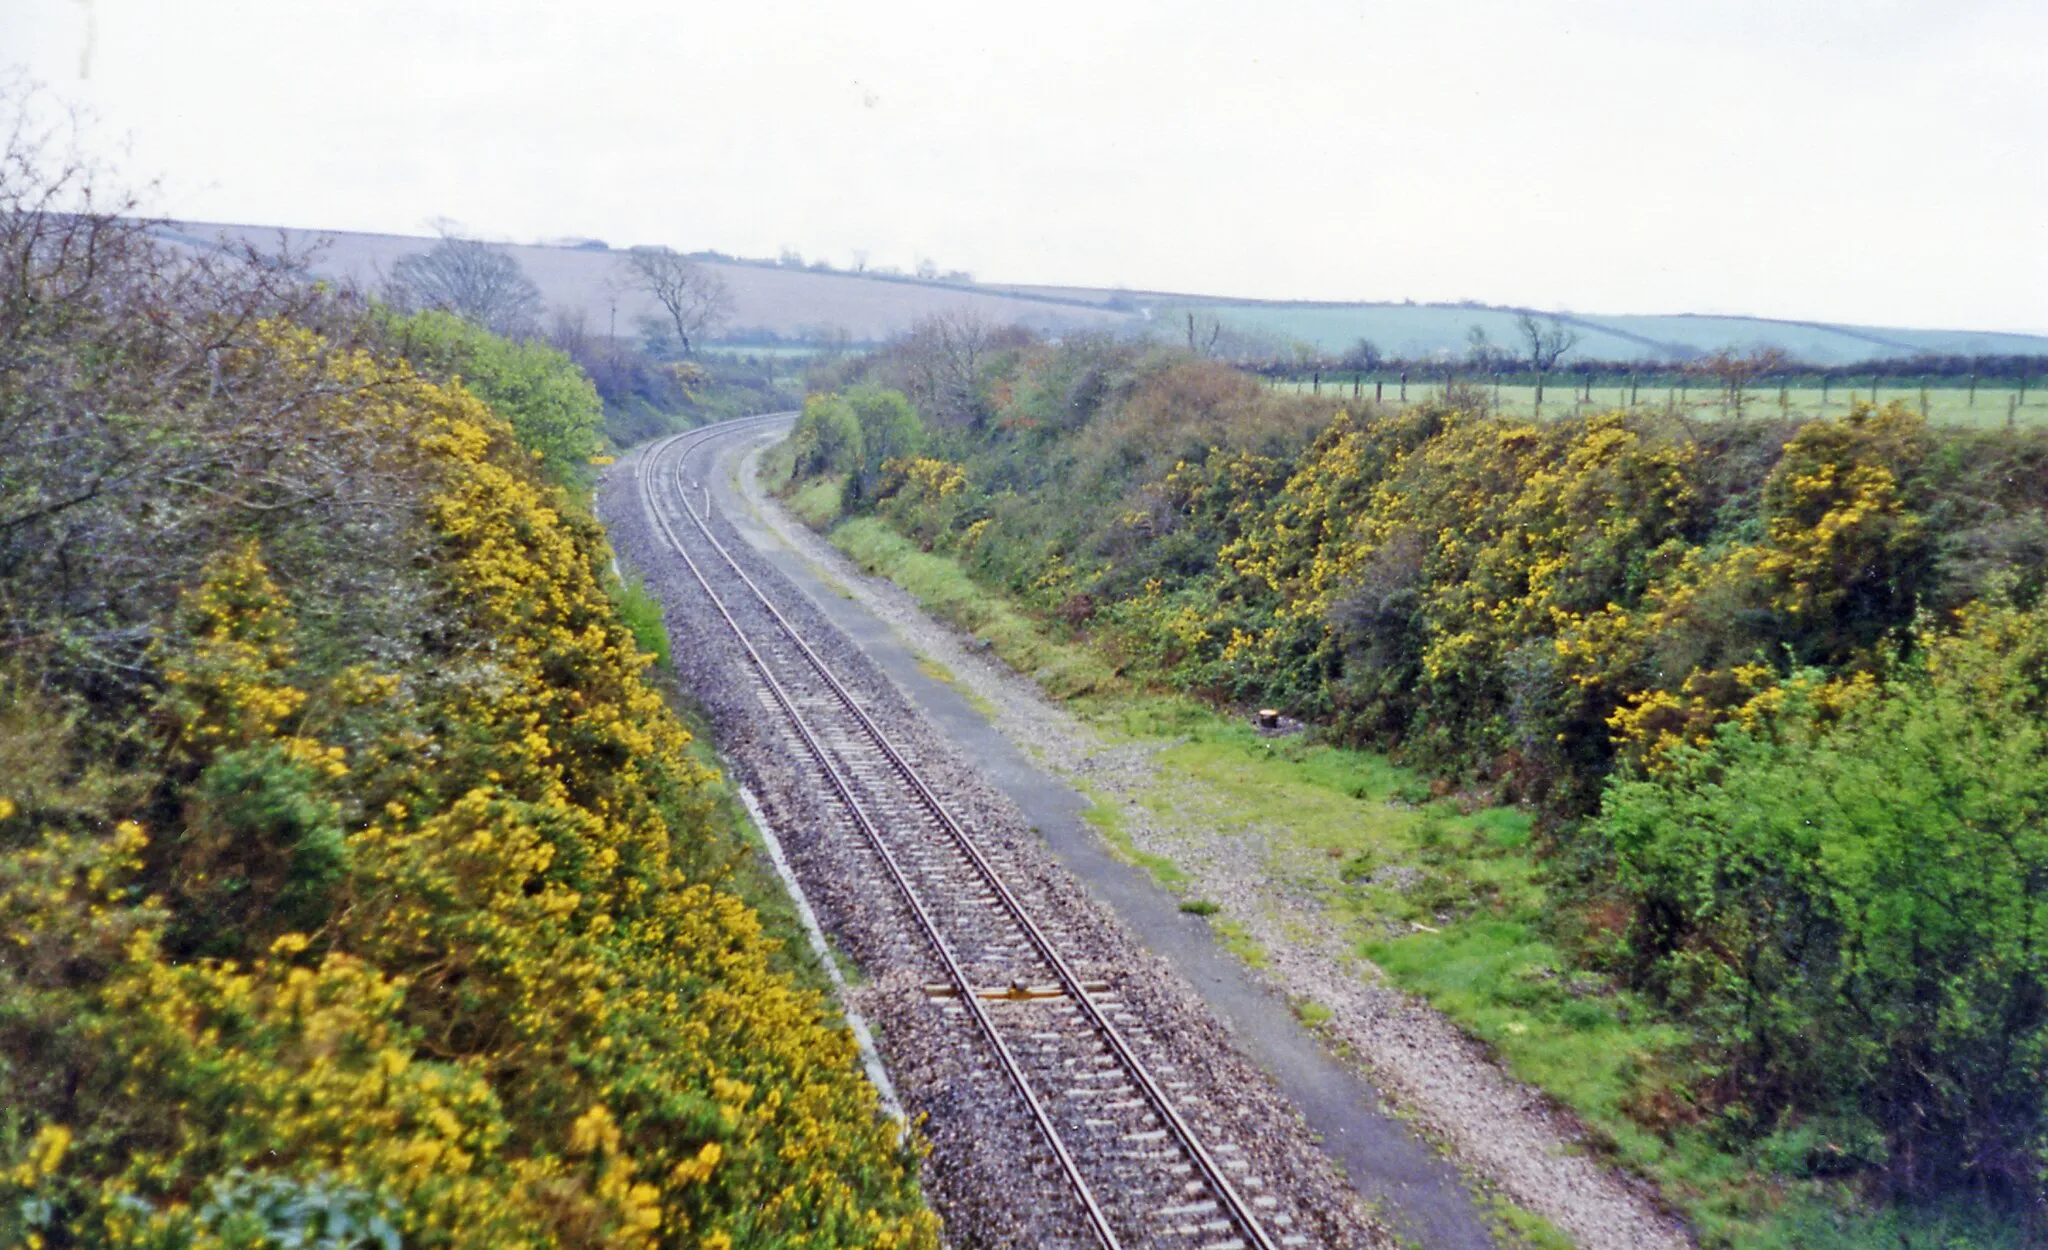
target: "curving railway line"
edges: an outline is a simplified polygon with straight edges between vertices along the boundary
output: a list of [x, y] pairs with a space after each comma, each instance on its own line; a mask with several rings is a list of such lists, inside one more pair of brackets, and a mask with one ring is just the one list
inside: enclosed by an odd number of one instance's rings
[[1000, 845], [980, 843], [941, 783], [930, 781], [908, 745], [893, 737], [720, 538], [709, 491], [691, 476], [692, 458], [712, 439], [770, 418], [687, 431], [650, 447], [637, 463], [637, 495], [650, 531], [685, 566], [753, 670], [761, 711], [777, 724], [821, 791], [834, 797], [843, 833], [858, 839], [906, 919], [904, 958], [929, 971], [924, 989], [950, 1020], [971, 1031], [1028, 1117], [1044, 1155], [1030, 1171], [1057, 1180], [1048, 1186], [1078, 1244], [1206, 1250], [1274, 1250], [1308, 1244], [1289, 1208], [1230, 1137], [1221, 1109], [1184, 1075], [1166, 1030], [1149, 1026], [1114, 987], [1116, 972], [1056, 915], [1034, 914], [1028, 866], [1016, 864]]

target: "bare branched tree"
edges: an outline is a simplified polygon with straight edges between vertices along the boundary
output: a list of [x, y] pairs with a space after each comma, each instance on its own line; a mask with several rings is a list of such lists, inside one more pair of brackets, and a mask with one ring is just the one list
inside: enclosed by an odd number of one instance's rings
[[1468, 327], [1466, 356], [1471, 364], [1484, 370], [1490, 371], [1511, 357], [1511, 352], [1499, 345], [1494, 343], [1483, 326], [1475, 324]]
[[[266, 545], [276, 569], [343, 607], [333, 622], [407, 619], [398, 637], [420, 636], [425, 618], [417, 593], [400, 588], [417, 555], [411, 482], [429, 470], [391, 438], [365, 436], [366, 410], [346, 402], [355, 383], [303, 364], [303, 346], [274, 329], [282, 321], [318, 331], [336, 355], [374, 347], [374, 328], [347, 292], [306, 282], [303, 263], [291, 257], [171, 235], [138, 214], [142, 205], [81, 154], [74, 126], [37, 122], [33, 100], [0, 84], [0, 665], [46, 658], [97, 697], [146, 697], [150, 641], [210, 556], [252, 538], [296, 537]], [[316, 559], [312, 552], [349, 550], [349, 560]]]
[[1538, 321], [1534, 315], [1524, 312], [1517, 316], [1517, 329], [1523, 341], [1524, 350], [1532, 368], [1539, 372], [1547, 372], [1578, 343], [1579, 333], [1554, 316], [1548, 317], [1547, 324]]
[[991, 367], [1006, 353], [1036, 342], [1035, 333], [1022, 327], [994, 322], [972, 309], [958, 308], [917, 320], [897, 349], [905, 369], [905, 389], [921, 410], [939, 422], [979, 426], [993, 414]]
[[1714, 379], [1723, 393], [1723, 407], [1737, 417], [1741, 417], [1748, 387], [1758, 378], [1785, 371], [1791, 360], [1783, 350], [1773, 347], [1757, 347], [1744, 353], [1731, 347], [1721, 349], [1691, 365], [1692, 372]]
[[439, 309], [506, 336], [525, 337], [532, 335], [545, 304], [538, 289], [508, 250], [477, 240], [446, 233], [428, 252], [405, 255], [395, 262], [384, 291], [390, 302], [409, 309]]
[[733, 302], [729, 287], [716, 272], [667, 247], [635, 247], [626, 256], [633, 285], [653, 296], [667, 313], [684, 355], [692, 351], [693, 341], [716, 329], [731, 316]]

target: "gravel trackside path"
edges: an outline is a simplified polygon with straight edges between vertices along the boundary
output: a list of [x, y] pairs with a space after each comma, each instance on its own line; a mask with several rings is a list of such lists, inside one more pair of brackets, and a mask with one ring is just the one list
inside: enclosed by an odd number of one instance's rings
[[[1124, 826], [1138, 851], [1168, 857], [1191, 878], [1189, 894], [1220, 902], [1271, 958], [1263, 969], [1234, 968], [1264, 989], [1273, 1004], [1307, 1000], [1330, 1009], [1319, 1029], [1339, 1046], [1323, 1048], [1325, 1061], [1341, 1063], [1422, 1128], [1463, 1167], [1527, 1210], [1540, 1214], [1587, 1250], [1680, 1250], [1695, 1244], [1684, 1224], [1664, 1209], [1647, 1186], [1588, 1157], [1578, 1125], [1534, 1088], [1510, 1078], [1444, 1016], [1387, 983], [1377, 968], [1329, 936], [1307, 903], [1275, 888], [1246, 840], [1160, 818], [1136, 799], [1164, 783], [1144, 747], [1110, 743], [960, 632], [927, 616], [907, 593], [883, 579], [868, 576], [757, 488], [753, 466], [772, 434], [727, 439], [715, 477], [739, 532], [786, 572], [804, 565], [821, 609], [845, 617], [857, 608], [912, 654], [941, 664], [1001, 737], [1044, 773], [1110, 801], [1124, 800]], [[1414, 1149], [1388, 1137], [1383, 1126], [1360, 1124], [1354, 1141], [1338, 1144], [1328, 1115], [1290, 1089], [1362, 1193], [1377, 1199], [1395, 1228], [1425, 1246], [1480, 1245], [1491, 1239], [1475, 1233], [1467, 1194], [1439, 1171], [1391, 1164], [1396, 1177], [1361, 1175], [1361, 1161]], [[1044, 832], [1059, 857], [1112, 905], [1145, 943], [1167, 955], [1214, 1005], [1222, 992], [1198, 950], [1206, 929], [1197, 921], [1172, 934], [1170, 919], [1133, 920], [1132, 910], [1156, 912], [1161, 903], [1139, 899], [1091, 832], [1062, 839], [1048, 823]], [[1252, 1040], [1247, 1049], [1288, 1087], [1300, 1058]], [[928, 682], [906, 693], [928, 707], [953, 693]], [[993, 766], [993, 781], [1015, 796], [1016, 767]], [[1246, 1025], [1225, 1006], [1219, 1008], [1240, 1036]], [[1087, 804], [1077, 795], [1064, 804], [1071, 814]], [[1191, 779], [1175, 775], [1170, 784], [1186, 789]]]

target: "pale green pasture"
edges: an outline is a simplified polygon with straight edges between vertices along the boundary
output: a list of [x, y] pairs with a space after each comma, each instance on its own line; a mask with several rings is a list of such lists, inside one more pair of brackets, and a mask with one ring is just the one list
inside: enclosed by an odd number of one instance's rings
[[[1515, 417], [1557, 417], [1632, 408], [1646, 412], [1678, 411], [1702, 419], [1723, 419], [1737, 414], [1725, 395], [1714, 386], [1638, 385], [1595, 383], [1588, 394], [1569, 378], [1545, 384], [1540, 409], [1533, 385], [1477, 385], [1479, 392], [1495, 400], [1498, 412]], [[1879, 386], [1876, 396], [1880, 404], [1899, 400], [1935, 424], [1981, 428], [2048, 425], [2048, 384], [2029, 384], [2022, 401], [2018, 387], [1979, 385], [1973, 399], [1967, 387]], [[1747, 418], [1846, 416], [1854, 403], [1870, 401], [1872, 389], [1867, 378], [1861, 386], [1753, 387], [1744, 392], [1741, 415]], [[1318, 393], [1336, 399], [1402, 403], [1403, 389], [1398, 382], [1365, 380], [1355, 389], [1347, 376], [1337, 381], [1326, 377], [1319, 390], [1310, 381], [1278, 380], [1274, 388], [1298, 394]], [[1442, 381], [1421, 382], [1412, 378], [1405, 389], [1407, 403], [1443, 396]]]

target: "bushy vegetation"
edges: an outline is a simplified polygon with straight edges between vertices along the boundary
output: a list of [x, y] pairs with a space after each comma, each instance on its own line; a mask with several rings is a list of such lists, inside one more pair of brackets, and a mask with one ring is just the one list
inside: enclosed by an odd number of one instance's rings
[[737, 838], [715, 818], [713, 777], [687, 753], [688, 735], [641, 677], [647, 659], [604, 585], [603, 532], [548, 477], [593, 446], [589, 385], [557, 354], [505, 344], [438, 315], [391, 322], [268, 264], [170, 256], [132, 219], [80, 207], [87, 189], [17, 146], [0, 171], [0, 935], [0, 1242], [44, 1246], [807, 1246], [936, 1244], [914, 1169], [825, 1003], [790, 979], [754, 913], [730, 891]]
[[[2041, 1040], [2048, 981], [2033, 952], [2042, 918], [2041, 800], [2042, 578], [2048, 555], [2048, 434], [1931, 429], [1905, 406], [1860, 407], [1840, 420], [1695, 422], [1666, 413], [1596, 413], [1543, 423], [1502, 418], [1472, 389], [1399, 410], [1273, 393], [1254, 380], [1183, 354], [1079, 339], [1054, 347], [1018, 341], [977, 358], [979, 408], [927, 386], [921, 451], [845, 501], [1084, 638], [1129, 677], [1235, 704], [1279, 705], [1318, 722], [1332, 739], [1382, 749], [1467, 794], [1536, 807], [1544, 913], [1501, 916], [1676, 1025], [1682, 1042], [1630, 1066], [1632, 1089], [1602, 1093], [1649, 1132], [1704, 1137], [1792, 1178], [1855, 1179], [1874, 1195], [1986, 1194], [2033, 1217], [2048, 1177], [2048, 1053]], [[914, 343], [831, 380], [912, 388], [936, 369]], [[794, 466], [844, 476], [854, 461], [833, 453]]]
[[1903, 1190], [1923, 1193], [1972, 1187], [2031, 1192], [2048, 1172], [2048, 995], [2048, 733], [2048, 612], [1980, 604], [1966, 610], [1959, 631], [1928, 637], [1918, 655], [1882, 680], [1799, 674], [1718, 727], [1705, 745], [1675, 745], [1653, 773], [1612, 786], [1596, 829], [1616, 854], [1620, 890], [1635, 906], [1625, 951], [1637, 978], [1698, 1026], [1707, 1051], [1702, 1073], [1722, 1086], [1706, 1107], [1741, 1130], [1796, 1130], [1800, 1171], [1841, 1172], [1880, 1168]]
[[602, 401], [588, 377], [561, 352], [540, 342], [514, 342], [450, 313], [430, 310], [393, 320], [390, 331], [400, 352], [423, 367], [452, 377], [494, 410], [512, 420], [514, 435], [558, 481], [575, 472], [602, 448], [604, 416]]
[[773, 357], [709, 356], [694, 360], [678, 359], [654, 345], [606, 343], [573, 335], [563, 339], [572, 358], [592, 377], [604, 402], [605, 431], [615, 446], [623, 447], [714, 421], [793, 408], [802, 400], [802, 386], [794, 369]]

